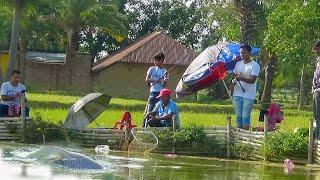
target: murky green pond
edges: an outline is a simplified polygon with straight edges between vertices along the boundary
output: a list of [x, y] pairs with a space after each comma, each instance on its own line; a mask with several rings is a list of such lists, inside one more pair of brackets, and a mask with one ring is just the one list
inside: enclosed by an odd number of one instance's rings
[[71, 151], [83, 155], [105, 167], [98, 170], [78, 169], [62, 166], [56, 163], [51, 160], [58, 157], [53, 157], [52, 152], [46, 152], [40, 155], [36, 158], [29, 156], [34, 152], [42, 148], [37, 145], [5, 144], [0, 144], [0, 150], [1, 154], [0, 165], [1, 179], [93, 179], [170, 179], [174, 180], [181, 179], [195, 179], [199, 180], [204, 179], [227, 179], [225, 180], [234, 179], [296, 179], [315, 179], [320, 178], [320, 170], [312, 170], [305, 167], [296, 166], [289, 175], [285, 175], [284, 170], [281, 164], [275, 165], [241, 161], [230, 161], [215, 159], [211, 159], [184, 157], [168, 158], [161, 155], [151, 155], [148, 157], [129, 157], [125, 154], [117, 152], [112, 152], [108, 155], [97, 155], [93, 150], [74, 148], [63, 148], [63, 150]]

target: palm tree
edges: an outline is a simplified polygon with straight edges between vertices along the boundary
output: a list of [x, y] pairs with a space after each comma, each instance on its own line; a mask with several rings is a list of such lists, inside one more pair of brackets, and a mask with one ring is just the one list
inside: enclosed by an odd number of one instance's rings
[[19, 36], [20, 24], [21, 4], [21, 0], [15, 0], [13, 1], [14, 9], [12, 25], [12, 30], [10, 43], [9, 54], [9, 61], [7, 67], [6, 75], [5, 76], [5, 80], [8, 80], [10, 76], [10, 74], [13, 69], [17, 59], [17, 49]]
[[76, 61], [76, 53], [78, 49], [79, 45], [79, 37], [84, 30], [92, 29], [106, 32], [107, 33], [118, 41], [121, 41], [127, 37], [127, 19], [125, 15], [119, 12], [119, 2], [116, 0], [107, 0], [103, 1], [91, 0], [62, 0], [60, 4], [61, 8], [59, 12], [59, 18], [56, 24], [62, 25], [65, 29], [68, 39], [67, 37], [66, 59], [65, 68], [67, 81], [69, 85], [72, 85], [72, 78], [73, 74], [72, 70], [72, 66], [79, 62]]

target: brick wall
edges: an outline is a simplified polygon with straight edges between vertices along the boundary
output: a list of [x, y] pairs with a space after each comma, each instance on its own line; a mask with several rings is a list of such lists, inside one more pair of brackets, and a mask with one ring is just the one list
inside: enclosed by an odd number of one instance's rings
[[87, 93], [92, 91], [92, 79], [90, 71], [91, 65], [91, 56], [83, 55], [78, 55], [76, 60], [73, 66], [73, 78], [72, 76], [73, 83], [71, 87], [66, 83], [65, 68], [64, 64], [52, 64], [38, 63], [26, 61], [25, 68], [25, 84], [29, 89], [36, 90], [64, 90], [76, 92], [80, 92]]
[[[148, 97], [149, 93], [149, 87], [145, 84], [145, 79], [148, 68], [154, 64], [130, 63], [119, 62], [110, 66], [97, 74], [94, 75], [94, 90], [96, 91], [105, 93], [114, 97], [124, 97], [144, 99]], [[188, 66], [176, 66], [169, 74], [168, 88], [174, 91], [177, 84], [185, 70]], [[171, 66], [166, 66], [167, 70]]]

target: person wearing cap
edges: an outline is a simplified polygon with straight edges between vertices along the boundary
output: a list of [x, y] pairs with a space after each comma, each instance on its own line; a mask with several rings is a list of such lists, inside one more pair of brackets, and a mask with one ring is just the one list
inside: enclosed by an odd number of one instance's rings
[[145, 126], [149, 125], [151, 127], [172, 127], [173, 125], [173, 121], [175, 121], [175, 127], [178, 128], [180, 127], [179, 117], [178, 113], [178, 109], [176, 104], [175, 102], [171, 100], [170, 96], [171, 92], [170, 90], [165, 88], [166, 89], [162, 89], [157, 97], [160, 101], [156, 104], [154, 109], [150, 112], [147, 114], [146, 118], [147, 120]]
[[315, 132], [316, 137], [318, 137], [320, 136], [319, 132], [320, 128], [320, 41], [318, 41], [314, 46], [313, 50], [315, 51], [317, 57], [316, 60], [316, 70], [315, 68], [312, 84], [313, 100], [314, 110], [314, 118], [316, 123]]
[[155, 106], [155, 105], [158, 101], [158, 99], [156, 98], [161, 90], [162, 89], [166, 87], [168, 79], [168, 76], [167, 69], [163, 67], [163, 65], [165, 57], [164, 53], [161, 52], [156, 55], [155, 55], [153, 59], [154, 63], [154, 66], [153, 66], [148, 69], [145, 81], [150, 88], [150, 94], [148, 99], [147, 112], [146, 110], [147, 113], [153, 110]]

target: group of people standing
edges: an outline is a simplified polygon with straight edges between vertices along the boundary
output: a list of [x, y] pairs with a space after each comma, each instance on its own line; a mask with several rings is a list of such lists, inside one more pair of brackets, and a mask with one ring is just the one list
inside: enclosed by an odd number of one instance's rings
[[[147, 112], [142, 124], [142, 126], [161, 127], [172, 126], [172, 120], [176, 122], [176, 127], [180, 126], [178, 110], [177, 105], [170, 99], [171, 91], [165, 87], [169, 79], [169, 75], [167, 71], [164, 67], [164, 63], [165, 57], [163, 53], [160, 53], [154, 56], [154, 65], [148, 69], [145, 81], [150, 87], [150, 93], [147, 106]], [[260, 71], [260, 65], [251, 58], [251, 46], [244, 44], [240, 46], [240, 54], [241, 60], [236, 63], [234, 70], [234, 78], [232, 92], [233, 90], [233, 102], [236, 115], [237, 125], [238, 128], [249, 129], [250, 125], [250, 117], [256, 93], [256, 81]]]

